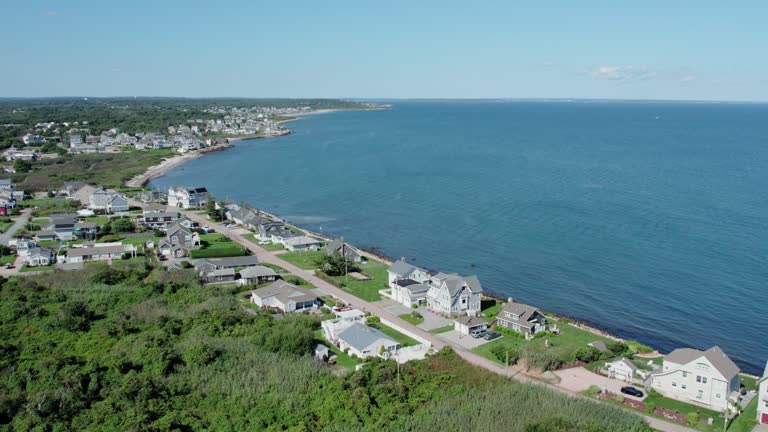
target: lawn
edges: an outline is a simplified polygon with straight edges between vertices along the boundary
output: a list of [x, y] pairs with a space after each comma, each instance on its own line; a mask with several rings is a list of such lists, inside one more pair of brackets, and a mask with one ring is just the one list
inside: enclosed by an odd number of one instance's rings
[[7, 223], [6, 221], [2, 222], [0, 222], [0, 232], [5, 232], [14, 225], [14, 221], [10, 219], [7, 219]]
[[503, 307], [503, 303], [499, 302], [494, 299], [482, 299], [481, 302], [481, 312], [480, 316], [485, 318], [488, 323], [492, 323], [496, 318], [496, 317]]
[[256, 239], [255, 234], [247, 234], [243, 236], [243, 237], [255, 244], [265, 249], [271, 251], [282, 250], [285, 248], [281, 244], [277, 243], [259, 244], [260, 240]]
[[279, 266], [269, 263], [263, 263], [263, 262], [259, 264], [259, 265], [271, 268], [272, 269], [276, 272], [281, 274], [284, 273], [289, 273], [285, 269]]
[[328, 296], [321, 296], [319, 297], [323, 304], [329, 307], [333, 307], [338, 306], [336, 302], [332, 297]]
[[100, 215], [96, 216], [89, 216], [84, 218], [84, 221], [96, 223], [98, 225], [103, 225], [109, 222], [109, 217], [105, 215]]
[[423, 323], [424, 319], [422, 315], [414, 316], [413, 313], [407, 313], [409, 314], [405, 314], [399, 315], [400, 318], [416, 326]]
[[300, 268], [310, 270], [316, 269], [319, 267], [319, 263], [325, 256], [325, 250], [320, 251], [300, 252], [290, 252], [279, 255], [279, 258]]
[[390, 337], [399, 343], [404, 347], [417, 345], [420, 343], [412, 338], [394, 329], [379, 322], [380, 323], [373, 323], [367, 324], [371, 327], [376, 328], [386, 335]]
[[242, 256], [246, 255], [247, 251], [244, 247], [222, 234], [216, 233], [211, 234], [204, 234], [200, 236], [201, 242], [201, 248], [191, 252], [191, 258], [224, 257]]
[[369, 264], [360, 271], [372, 279], [366, 280], [357, 280], [350, 276], [337, 276], [333, 277], [322, 274], [325, 279], [333, 280], [335, 285], [355, 296], [368, 301], [377, 301], [381, 299], [379, 291], [388, 287], [388, 283], [387, 266], [377, 261], [373, 261], [369, 260]]
[[336, 365], [352, 370], [354, 370], [357, 365], [361, 364], [361, 361], [350, 356], [340, 350], [334, 345], [325, 340], [322, 330], [315, 330], [315, 337], [318, 343], [320, 343], [328, 347], [330, 351], [336, 355]]
[[755, 397], [743, 411], [741, 415], [732, 421], [728, 428], [728, 432], [751, 432], [757, 423], [757, 406], [759, 397]]
[[[723, 431], [723, 421], [720, 413], [683, 402], [669, 398], [664, 397], [655, 392], [650, 392], [644, 402], [646, 405], [653, 404], [657, 407], [659, 407], [675, 411], [685, 415], [689, 413], [697, 413], [699, 416], [699, 423], [695, 425], [696, 429], [709, 432]], [[714, 418], [714, 424], [710, 426], [706, 424], [708, 417]]]
[[448, 326], [440, 327], [435, 329], [429, 330], [429, 333], [436, 334], [445, 333], [454, 330], [454, 326], [452, 325], [446, 325]]
[[300, 287], [308, 289], [314, 289], [315, 287], [301, 277], [294, 275], [286, 275], [282, 278], [287, 282]]
[[[500, 361], [492, 354], [491, 349], [498, 345], [510, 350], [518, 350], [525, 346], [530, 350], [539, 352], [548, 351], [554, 352], [563, 362], [569, 362], [573, 360], [574, 353], [580, 348], [594, 341], [610, 342], [610, 339], [602, 337], [578, 328], [570, 324], [560, 322], [556, 322], [561, 333], [557, 336], [549, 335], [526, 342], [523, 338], [518, 338], [510, 335], [506, 335], [496, 340], [473, 349], [473, 351], [487, 358], [497, 362]], [[546, 340], [549, 340], [549, 347], [546, 346]]]
[[0, 258], [0, 265], [13, 264], [15, 261], [17, 257], [16, 255], [12, 255], [8, 254], [10, 255], [2, 255]]
[[26, 265], [28, 264], [24, 264], [19, 270], [19, 272], [27, 272], [48, 271], [55, 270], [56, 267], [55, 264], [46, 266], [38, 266], [30, 267]]
[[753, 377], [747, 375], [741, 374], [740, 373], [740, 377], [742, 385], [747, 389], [752, 389], [757, 390], [757, 380]]

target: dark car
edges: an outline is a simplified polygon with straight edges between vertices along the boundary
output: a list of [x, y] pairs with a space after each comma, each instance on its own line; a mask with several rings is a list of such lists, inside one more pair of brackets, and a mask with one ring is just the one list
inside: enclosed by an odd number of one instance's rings
[[640, 390], [634, 387], [628, 386], [621, 388], [621, 393], [623, 393], [632, 396], [639, 397], [643, 397], [644, 393]]
[[501, 334], [497, 332], [491, 331], [484, 333], [483, 337], [485, 340], [489, 340], [489, 341], [499, 337]]

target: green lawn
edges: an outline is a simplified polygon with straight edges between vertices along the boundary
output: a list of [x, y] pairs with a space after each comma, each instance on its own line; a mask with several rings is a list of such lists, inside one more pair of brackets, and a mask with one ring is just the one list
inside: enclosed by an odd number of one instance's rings
[[285, 248], [281, 244], [277, 243], [259, 244], [260, 240], [256, 238], [255, 234], [248, 234], [243, 236], [245, 238], [251, 242], [265, 249], [271, 251], [282, 250]]
[[291, 275], [284, 275], [283, 280], [290, 283], [303, 288], [311, 289], [316, 288], [308, 282], [302, 278], [298, 276], [290, 274]]
[[740, 375], [741, 383], [743, 384], [746, 389], [757, 389], [757, 380], [753, 377], [747, 375], [741, 374]]
[[14, 222], [15, 221], [10, 220], [6, 222], [0, 222], [0, 232], [5, 232], [13, 226]]
[[109, 217], [105, 215], [99, 215], [97, 216], [92, 216], [86, 217], [85, 216], [84, 221], [89, 222], [93, 222], [97, 224], [98, 225], [103, 225], [109, 222]]
[[259, 265], [271, 268], [272, 269], [276, 272], [279, 273], [289, 273], [285, 269], [279, 266], [269, 263], [260, 263]]
[[452, 325], [446, 325], [448, 326], [440, 327], [435, 329], [429, 330], [429, 333], [436, 334], [438, 334], [448, 332], [454, 330], [454, 326]]
[[[720, 413], [672, 399], [664, 397], [655, 392], [651, 392], [644, 401], [645, 405], [653, 404], [657, 407], [664, 408], [678, 412], [684, 415], [691, 413], [697, 413], [699, 416], [699, 422], [694, 427], [699, 430], [710, 432], [723, 431], [723, 420]], [[714, 424], [710, 426], [706, 424], [708, 417], [714, 418]]]
[[310, 270], [317, 269], [319, 265], [318, 263], [325, 257], [325, 250], [320, 251], [300, 252], [290, 252], [279, 255], [279, 258], [284, 260], [300, 268]]
[[399, 315], [400, 318], [414, 325], [418, 325], [423, 323], [425, 321], [424, 320], [423, 316], [419, 315], [415, 317], [412, 313], [407, 314]]
[[420, 344], [419, 342], [412, 338], [394, 329], [379, 322], [380, 323], [375, 323], [367, 324], [371, 327], [376, 328], [399, 343], [404, 347], [411, 346]]
[[248, 252], [244, 247], [222, 234], [218, 233], [213, 233], [211, 234], [204, 234], [200, 236], [201, 244], [201, 248], [191, 252], [191, 258], [197, 258], [220, 257], [224, 257], [243, 256]]
[[332, 297], [328, 296], [321, 296], [319, 297], [323, 304], [329, 307], [333, 307], [338, 306], [336, 302]]
[[379, 290], [386, 289], [388, 285], [387, 266], [377, 261], [370, 262], [360, 271], [372, 279], [366, 280], [357, 280], [350, 276], [344, 276], [328, 277], [336, 282], [337, 286], [355, 296], [368, 301], [377, 301], [381, 299]]
[[30, 267], [26, 265], [28, 264], [24, 264], [19, 270], [19, 272], [29, 272], [44, 271], [48, 271], [55, 270], [56, 267], [55, 264], [47, 266], [38, 266]]
[[757, 423], [757, 406], [759, 397], [755, 397], [743, 411], [741, 415], [732, 421], [728, 428], [728, 432], [751, 432]]
[[481, 312], [480, 316], [485, 318], [488, 323], [492, 323], [502, 308], [504, 304], [493, 299], [485, 299], [481, 301]]
[[350, 356], [340, 350], [333, 344], [325, 340], [322, 330], [316, 330], [315, 335], [316, 341], [328, 347], [330, 351], [336, 355], [336, 365], [352, 370], [354, 370], [356, 366], [362, 363], [361, 361]]
[[[547, 351], [553, 352], [564, 362], [572, 362], [575, 351], [593, 341], [598, 341], [609, 342], [610, 339], [602, 337], [578, 328], [561, 321], [557, 323], [560, 330], [560, 334], [556, 336], [549, 336], [538, 338], [528, 342], [523, 339], [508, 335], [504, 335], [500, 338], [496, 340], [473, 349], [473, 351], [487, 358], [497, 362], [500, 361], [492, 354], [491, 349], [498, 345], [510, 350], [518, 350], [524, 346], [528, 347], [530, 350], [542, 352]], [[549, 340], [549, 347], [546, 346], [546, 340]]]
[[0, 259], [0, 265], [13, 264], [15, 261], [17, 257], [16, 255], [12, 255], [8, 254], [10, 255], [3, 255]]

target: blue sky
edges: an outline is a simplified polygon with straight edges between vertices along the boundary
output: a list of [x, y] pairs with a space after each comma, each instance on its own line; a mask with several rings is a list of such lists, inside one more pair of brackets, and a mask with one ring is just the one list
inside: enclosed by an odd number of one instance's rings
[[194, 96], [394, 98], [600, 98], [623, 99], [768, 100], [768, 1], [544, 1], [347, 1], [142, 1], [118, 2], [67, 0], [3, 0], [0, 4], [0, 96]]

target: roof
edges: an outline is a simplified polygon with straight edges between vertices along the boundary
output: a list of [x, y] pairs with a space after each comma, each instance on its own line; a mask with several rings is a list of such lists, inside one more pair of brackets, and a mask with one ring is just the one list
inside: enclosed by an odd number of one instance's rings
[[725, 378], [729, 380], [739, 373], [740, 369], [721, 349], [719, 346], [714, 346], [706, 351], [702, 351], [690, 348], [683, 348], [675, 350], [665, 357], [665, 361], [681, 365], [685, 365], [702, 357], [706, 358]]
[[274, 270], [268, 267], [264, 266], [252, 266], [254, 267], [249, 267], [242, 270], [240, 272], [241, 277], [246, 278], [252, 278], [263, 277], [276, 276], [277, 274]]
[[630, 370], [635, 371], [637, 370], [637, 366], [625, 358], [621, 357], [623, 358], [610, 363], [622, 363], [630, 369]]
[[417, 267], [402, 260], [397, 260], [388, 268], [388, 272], [392, 273], [403, 278], [405, 278], [415, 271], [420, 269]]
[[541, 312], [535, 307], [526, 304], [514, 302], [508, 302], [503, 306], [502, 310], [498, 316], [505, 320], [510, 320], [505, 315], [501, 315], [501, 312], [508, 312], [514, 315], [518, 315], [519, 317], [517, 321], [520, 323], [528, 322], [536, 313], [541, 314]]
[[36, 234], [37, 237], [50, 237], [55, 236], [55, 232], [51, 230], [40, 230], [42, 231], [38, 231]]
[[451, 297], [454, 297], [461, 289], [465, 283], [471, 292], [475, 293], [479, 293], [483, 291], [478, 278], [475, 276], [471, 276], [463, 277], [457, 274], [451, 274], [439, 273], [433, 276], [436, 279], [445, 283]]
[[348, 310], [339, 311], [335, 312], [335, 314], [338, 318], [343, 319], [354, 319], [366, 316], [364, 312], [358, 309], [350, 309]]
[[231, 257], [221, 258], [215, 258], [207, 259], [199, 264], [205, 264], [205, 263], [213, 265], [217, 267], [225, 268], [232, 267], [248, 267], [255, 266], [259, 264], [258, 258], [254, 255], [248, 256]]
[[125, 248], [122, 244], [118, 246], [87, 247], [79, 248], [72, 248], [68, 250], [67, 255], [71, 257], [74, 256], [82, 256], [102, 254], [121, 254], [125, 252]]
[[597, 349], [602, 352], [603, 352], [607, 351], [607, 347], [605, 343], [601, 341], [595, 341], [588, 344], [588, 345], [593, 347]]
[[148, 211], [150, 212], [145, 212], [143, 216], [145, 219], [154, 217], [157, 218], [174, 217], [178, 217], [180, 213], [176, 212], [156, 211]]
[[51, 257], [49, 256], [53, 255], [53, 250], [50, 249], [45, 247], [36, 247], [28, 250], [28, 255], [33, 257], [36, 256], [46, 256]]
[[230, 268], [223, 268], [225, 269], [220, 269], [211, 271], [206, 274], [207, 277], [230, 276], [234, 277], [235, 273], [234, 269]]
[[363, 351], [364, 350], [376, 342], [383, 339], [389, 345], [397, 345], [397, 342], [392, 339], [379, 330], [359, 323], [355, 323], [350, 326], [338, 334], [338, 338], [342, 340], [359, 351]]
[[285, 241], [286, 246], [290, 245], [292, 246], [323, 243], [323, 241], [315, 238], [304, 235], [300, 235], [300, 236], [288, 238]]
[[261, 288], [251, 291], [252, 296], [255, 296], [263, 299], [266, 298], [275, 297], [283, 303], [292, 300], [295, 302], [304, 302], [316, 300], [318, 296], [305, 289], [297, 287], [294, 285], [281, 280]]
[[355, 259], [361, 256], [357, 249], [347, 243], [344, 242], [342, 237], [331, 241], [326, 247], [326, 253], [330, 255], [338, 252], [349, 259]]
[[414, 284], [410, 284], [403, 287], [407, 290], [413, 295], [424, 294], [429, 290], [430, 286], [426, 284], [423, 284], [418, 283]]
[[94, 222], [79, 222], [75, 223], [75, 228], [94, 228], [98, 225]]
[[483, 325], [487, 325], [487, 323], [484, 319], [474, 316], [463, 316], [455, 320], [455, 321], [470, 328], [471, 328]]

